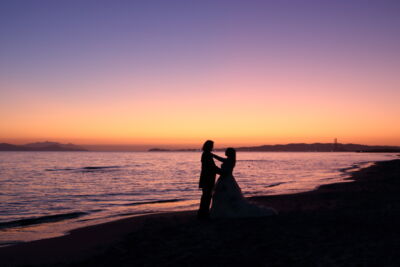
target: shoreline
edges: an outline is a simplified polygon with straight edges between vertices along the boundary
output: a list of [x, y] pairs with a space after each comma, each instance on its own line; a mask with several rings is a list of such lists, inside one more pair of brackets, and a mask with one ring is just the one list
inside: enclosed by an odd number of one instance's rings
[[[203, 223], [198, 222], [195, 215], [196, 211], [181, 211], [141, 215], [76, 229], [63, 236], [47, 239], [43, 239], [4, 247], [0, 247], [0, 263], [5, 266], [54, 264], [59, 265], [84, 262], [84, 265], [94, 266], [100, 263], [97, 258], [108, 258], [102, 262], [112, 261], [112, 254], [116, 257], [125, 251], [114, 251], [116, 247], [123, 247], [128, 250], [133, 245], [138, 251], [140, 244], [132, 245], [130, 236], [139, 236], [143, 242], [165, 242], [169, 235], [162, 233], [166, 228], [173, 232], [177, 231], [178, 239], [190, 243], [186, 236], [180, 236], [179, 228], [183, 227], [189, 236], [195, 234], [194, 238], [209, 245], [214, 243], [208, 242], [212, 235], [204, 239], [198, 236], [196, 230], [201, 232], [220, 227], [225, 224], [224, 220], [219, 220]], [[362, 195], [370, 198], [375, 195], [386, 194], [392, 191], [383, 181], [392, 180], [399, 175], [400, 158], [393, 160], [377, 162], [370, 166], [351, 173], [347, 180], [353, 181], [323, 185], [314, 190], [293, 194], [249, 197], [249, 200], [259, 204], [272, 207], [279, 211], [279, 216], [260, 219], [241, 219], [235, 220], [229, 225], [248, 225], [256, 224], [255, 229], [264, 223], [273, 228], [280, 222], [286, 222], [296, 216], [307, 221], [311, 217], [328, 217], [332, 216], [332, 212], [346, 213], [356, 211], [363, 214], [362, 206], [356, 195]], [[164, 256], [150, 257], [151, 252], [149, 247], [144, 253], [139, 253], [141, 259], [130, 259], [125, 262], [142, 265], [146, 258], [157, 263], [164, 263]], [[167, 248], [172, 250], [182, 250], [186, 258], [185, 263], [192, 263], [196, 266], [201, 266], [201, 261], [191, 261], [191, 257], [195, 257], [178, 244], [166, 244]], [[155, 231], [158, 235], [149, 240], [145, 235]], [[375, 205], [366, 198], [360, 202], [371, 206]], [[172, 262], [179, 261], [180, 255], [174, 255]], [[256, 239], [255, 245], [259, 246], [261, 241]], [[157, 251], [151, 244], [147, 244], [153, 250]], [[392, 201], [393, 205], [397, 207], [397, 201]], [[228, 234], [235, 230], [228, 228]], [[127, 243], [131, 244], [127, 247], [123, 244]], [[120, 263], [120, 259], [113, 259]], [[293, 230], [291, 225], [287, 228]], [[399, 188], [393, 187], [393, 191]], [[240, 247], [239, 243], [233, 243]], [[399, 185], [394, 181], [395, 186]], [[363, 211], [368, 213], [368, 209]]]
[[[159, 214], [189, 211], [195, 207], [185, 207], [184, 209], [156, 210], [149, 212], [132, 212], [129, 214], [117, 214], [110, 216], [100, 217], [93, 219], [88, 219], [92, 222], [78, 224], [75, 222], [62, 222], [65, 220], [61, 217], [78, 217], [90, 214], [90, 211], [81, 211], [63, 214], [59, 213], [54, 215], [49, 215], [41, 217], [35, 217], [0, 223], [0, 228], [5, 228], [5, 229], [22, 226], [30, 228], [32, 226], [34, 227], [38, 225], [44, 227], [45, 227], [46, 221], [42, 226], [41, 220], [47, 220], [50, 222], [70, 224], [68, 227], [63, 227], [57, 226], [58, 230], [42, 233], [42, 236], [35, 234], [38, 238], [31, 238], [27, 240], [17, 240], [9, 242], [10, 243], [4, 242], [0, 243], [0, 247], [13, 246], [19, 244], [64, 236], [69, 234], [72, 231], [79, 229], [120, 220], [123, 219], [137, 217], [152, 214]], [[348, 167], [336, 169], [337, 173], [341, 173], [342, 178], [329, 178], [336, 180], [321, 185], [334, 183], [343, 182], [350, 177], [353, 172], [366, 168], [377, 161], [361, 161], [353, 163]], [[318, 187], [307, 188], [290, 192], [271, 193], [267, 196], [273, 196], [288, 195], [311, 192], [319, 188]], [[255, 195], [249, 196], [247, 198], [255, 199], [264, 197], [263, 193]], [[163, 200], [154, 201], [154, 203], [170, 202], [170, 200], [167, 201]], [[198, 199], [188, 200], [194, 203], [194, 201], [198, 202]], [[48, 229], [55, 226], [49, 225]], [[145, 202], [139, 204], [149, 204]], [[276, 185], [268, 186], [269, 188]], [[195, 205], [197, 209], [197, 202]], [[10, 227], [7, 225], [14, 225]], [[114, 218], [108, 218], [110, 217], [116, 217]], [[173, 199], [174, 201], [178, 199]], [[73, 226], [72, 224], [77, 224]], [[33, 231], [38, 232], [32, 229]]]
[[[48, 215], [27, 217], [8, 221], [0, 222], [0, 234], [1, 238], [0, 247], [38, 240], [45, 239], [67, 235], [72, 230], [84, 227], [91, 226], [108, 222], [135, 216], [140, 216], [149, 213], [160, 213], [190, 210], [195, 210], [198, 206], [199, 196], [194, 198], [158, 200], [147, 202], [130, 202], [128, 206], [139, 205], [135, 210], [117, 213], [110, 209], [93, 208], [76, 210], [64, 213], [59, 212]], [[375, 161], [370, 161], [360, 160], [350, 162], [346, 165], [339, 166], [330, 171], [330, 178], [322, 179], [317, 179], [318, 175], [309, 172], [309, 176], [315, 178], [315, 182], [304, 187], [292, 185], [285, 189], [280, 189], [282, 182], [271, 182], [266, 185], [257, 193], [248, 192], [244, 191], [247, 197], [270, 195], [295, 194], [315, 190], [317, 186], [323, 184], [341, 182], [353, 172], [366, 167]], [[179, 201], [174, 208], [172, 205], [162, 206], [164, 202], [174, 202]], [[88, 167], [77, 167], [76, 169], [89, 169], [102, 168], [96, 166], [94, 167], [90, 166]], [[46, 171], [55, 171], [64, 169], [51, 168], [47, 168]], [[146, 204], [156, 204], [154, 207]], [[104, 166], [106, 168], [115, 166]]]

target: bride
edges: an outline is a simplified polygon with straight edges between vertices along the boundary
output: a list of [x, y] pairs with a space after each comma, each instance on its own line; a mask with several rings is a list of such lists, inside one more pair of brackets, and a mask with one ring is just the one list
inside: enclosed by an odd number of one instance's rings
[[216, 184], [212, 202], [212, 206], [210, 212], [210, 217], [215, 218], [261, 217], [265, 216], [276, 215], [277, 213], [274, 209], [255, 205], [248, 202], [244, 197], [238, 184], [232, 174], [236, 161], [236, 151], [232, 148], [227, 148], [225, 152], [226, 158], [220, 157], [214, 154], [213, 155], [214, 158], [222, 162], [221, 169], [221, 174]]

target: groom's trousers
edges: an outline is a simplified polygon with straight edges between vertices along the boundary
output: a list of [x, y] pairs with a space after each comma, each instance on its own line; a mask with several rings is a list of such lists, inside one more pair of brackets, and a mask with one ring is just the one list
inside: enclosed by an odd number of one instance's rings
[[212, 195], [212, 188], [202, 188], [202, 194], [200, 203], [200, 207], [198, 213], [198, 217], [201, 218], [208, 218], [209, 216], [209, 212]]

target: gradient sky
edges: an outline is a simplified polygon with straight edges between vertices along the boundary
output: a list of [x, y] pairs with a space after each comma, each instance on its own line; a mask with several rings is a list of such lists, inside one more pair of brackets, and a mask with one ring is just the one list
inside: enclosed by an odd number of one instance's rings
[[345, 143], [400, 145], [400, 0], [354, 1], [283, 1], [203, 1], [151, 1], [39, 1], [1, 0], [0, 5], [0, 142], [20, 143], [43, 140], [49, 140], [82, 144], [150, 144], [183, 145], [200, 144], [209, 137], [222, 145], [248, 145], [302, 142], [332, 142], [335, 137]]

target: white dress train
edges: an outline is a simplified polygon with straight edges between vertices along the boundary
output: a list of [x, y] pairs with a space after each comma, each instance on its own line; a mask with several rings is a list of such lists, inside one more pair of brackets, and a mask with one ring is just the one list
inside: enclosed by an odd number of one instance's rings
[[234, 218], [257, 217], [276, 215], [277, 213], [274, 209], [253, 204], [248, 202], [243, 195], [240, 188], [232, 174], [233, 169], [233, 165], [228, 159], [222, 164], [221, 169], [222, 173], [215, 186], [210, 213], [210, 218]]

